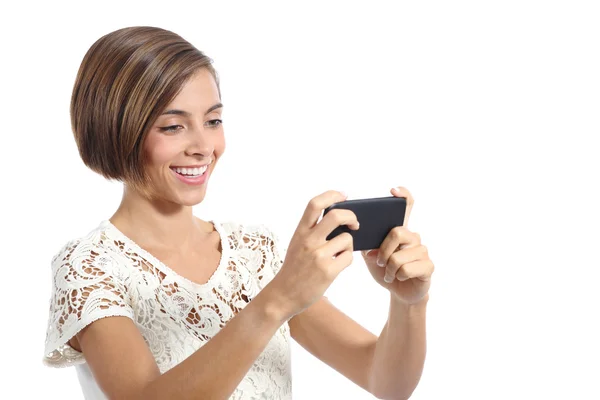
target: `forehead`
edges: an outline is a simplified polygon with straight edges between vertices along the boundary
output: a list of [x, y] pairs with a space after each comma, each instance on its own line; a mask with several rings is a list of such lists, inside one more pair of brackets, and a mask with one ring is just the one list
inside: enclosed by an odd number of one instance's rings
[[170, 108], [175, 106], [187, 109], [192, 112], [196, 111], [204, 113], [205, 109], [220, 101], [219, 100], [219, 92], [214, 78], [210, 72], [205, 69], [201, 69], [185, 83], [182, 89], [168, 106]]

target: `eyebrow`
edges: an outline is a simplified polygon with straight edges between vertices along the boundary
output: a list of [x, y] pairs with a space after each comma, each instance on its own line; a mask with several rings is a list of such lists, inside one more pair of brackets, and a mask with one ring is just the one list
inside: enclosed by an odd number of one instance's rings
[[[181, 115], [187, 117], [191, 117], [191, 113], [187, 112], [187, 111], [175, 109], [171, 109], [164, 112], [160, 115]], [[213, 111], [224, 106], [223, 105], [222, 103], [217, 103], [209, 108], [205, 113], [204, 115], [208, 114]]]

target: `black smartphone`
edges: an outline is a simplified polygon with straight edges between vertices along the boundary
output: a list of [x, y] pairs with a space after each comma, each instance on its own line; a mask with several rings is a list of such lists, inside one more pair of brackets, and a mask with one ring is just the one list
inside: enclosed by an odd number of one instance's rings
[[393, 196], [389, 197], [356, 199], [336, 203], [325, 209], [323, 213], [323, 217], [330, 211], [336, 209], [347, 209], [353, 211], [357, 217], [360, 225], [357, 231], [352, 230], [345, 225], [341, 225], [330, 233], [326, 239], [329, 240], [344, 232], [350, 233], [353, 238], [353, 245], [354, 251], [378, 249], [387, 235], [394, 227], [403, 225], [406, 211], [406, 198]]

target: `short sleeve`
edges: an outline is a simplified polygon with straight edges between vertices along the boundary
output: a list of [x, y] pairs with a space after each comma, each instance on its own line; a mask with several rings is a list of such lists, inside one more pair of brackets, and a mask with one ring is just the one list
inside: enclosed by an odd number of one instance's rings
[[67, 342], [85, 327], [98, 319], [111, 316], [124, 316], [134, 320], [134, 314], [124, 285], [119, 278], [117, 260], [107, 252], [94, 245], [79, 241], [74, 241], [65, 245], [52, 259], [52, 287], [43, 363], [51, 367], [64, 367], [84, 363], [83, 354], [72, 348]]

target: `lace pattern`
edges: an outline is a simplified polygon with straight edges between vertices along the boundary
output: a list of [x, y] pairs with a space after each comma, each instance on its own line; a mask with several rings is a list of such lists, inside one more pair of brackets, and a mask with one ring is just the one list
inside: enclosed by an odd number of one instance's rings
[[[264, 225], [246, 226], [234, 223], [213, 223], [221, 238], [222, 257], [216, 270], [206, 284], [198, 284], [179, 275], [132, 241], [107, 220], [85, 236], [68, 242], [52, 259], [53, 290], [51, 295], [44, 363], [52, 367], [63, 367], [84, 363], [83, 355], [69, 346], [68, 340], [93, 321], [110, 316], [122, 316], [130, 318], [136, 324], [154, 357], [161, 372], [166, 372], [189, 356], [219, 332], [222, 327], [251, 301], [280, 269], [283, 259], [277, 236]], [[265, 398], [282, 399], [291, 397], [291, 374], [289, 336], [289, 327], [286, 322], [280, 327], [233, 394], [231, 399]]]

